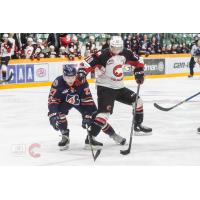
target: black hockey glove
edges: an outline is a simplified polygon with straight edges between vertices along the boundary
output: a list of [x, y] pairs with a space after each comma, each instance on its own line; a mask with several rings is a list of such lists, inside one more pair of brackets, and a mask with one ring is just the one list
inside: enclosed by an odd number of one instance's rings
[[85, 130], [86, 128], [91, 126], [93, 122], [93, 120], [92, 116], [88, 115], [85, 115], [84, 117], [83, 115], [82, 126]]
[[87, 73], [86, 70], [84, 68], [79, 68], [77, 73], [79, 81], [80, 80], [83, 84], [86, 80]]
[[143, 84], [144, 80], [144, 69], [142, 68], [135, 68], [134, 70], [134, 74], [136, 82], [139, 84]]
[[50, 113], [52, 114], [48, 114], [50, 123], [53, 127], [54, 129], [58, 131], [59, 130], [58, 125], [59, 127], [59, 118], [57, 114], [58, 113]]

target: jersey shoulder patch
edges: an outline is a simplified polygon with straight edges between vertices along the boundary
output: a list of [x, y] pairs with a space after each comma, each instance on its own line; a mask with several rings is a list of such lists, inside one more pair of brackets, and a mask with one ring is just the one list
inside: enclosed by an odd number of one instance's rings
[[60, 76], [58, 77], [53, 81], [52, 86], [56, 88], [57, 87], [63, 84], [64, 83], [63, 76]]

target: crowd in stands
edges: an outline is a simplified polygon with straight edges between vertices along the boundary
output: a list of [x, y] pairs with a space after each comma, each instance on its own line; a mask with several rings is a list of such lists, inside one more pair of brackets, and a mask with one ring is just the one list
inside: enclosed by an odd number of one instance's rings
[[[76, 57], [80, 58], [84, 56], [89, 56], [90, 54], [102, 49], [108, 48], [109, 46], [110, 37], [115, 34], [77, 34], [69, 33], [71, 34], [63, 33], [45, 33], [41, 34], [33, 33], [2, 33], [0, 36], [0, 43], [4, 42], [5, 36], [12, 44], [12, 50], [11, 55], [12, 59], [25, 58], [36, 59], [45, 58], [66, 57], [72, 60]], [[200, 34], [186, 34], [148, 33], [140, 33], [128, 34], [122, 33], [124, 34], [117, 34], [122, 36], [124, 43], [125, 48], [129, 49], [134, 52], [140, 55], [161, 54], [169, 54], [190, 53], [191, 47], [200, 37]]]

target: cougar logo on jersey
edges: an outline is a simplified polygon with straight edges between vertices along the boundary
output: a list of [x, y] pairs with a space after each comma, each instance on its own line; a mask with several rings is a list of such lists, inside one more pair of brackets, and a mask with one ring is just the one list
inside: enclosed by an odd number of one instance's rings
[[67, 94], [69, 90], [70, 89], [67, 89], [63, 91], [62, 94]]
[[118, 65], [114, 67], [113, 70], [113, 74], [117, 77], [121, 77], [123, 74], [122, 65]]
[[72, 95], [68, 94], [66, 98], [66, 102], [69, 102], [67, 103], [74, 105], [78, 105], [76, 106], [80, 105], [80, 100], [78, 95]]

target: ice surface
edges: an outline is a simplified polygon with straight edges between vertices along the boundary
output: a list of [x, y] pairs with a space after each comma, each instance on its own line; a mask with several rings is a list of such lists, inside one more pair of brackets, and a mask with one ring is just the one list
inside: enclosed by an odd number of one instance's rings
[[[153, 128], [153, 135], [144, 137], [138, 136], [133, 138], [133, 143], [131, 155], [124, 156], [119, 153], [120, 149], [126, 149], [128, 145], [124, 146], [116, 145], [108, 136], [101, 132], [97, 139], [105, 144], [103, 149], [95, 164], [96, 165], [195, 165], [200, 165], [200, 136], [196, 132], [197, 127], [200, 126], [200, 96], [196, 97], [190, 101], [168, 112], [160, 111], [153, 107], [153, 103], [156, 102], [163, 106], [171, 106], [188, 97], [194, 94], [200, 90], [200, 77], [195, 77], [191, 79], [183, 77], [181, 78], [151, 79], [147, 79], [141, 88], [141, 96], [144, 102], [145, 117], [144, 124]], [[57, 144], [60, 139], [59, 134], [49, 124], [47, 113], [47, 100], [49, 87], [41, 87], [39, 88], [30, 88], [22, 89], [0, 90], [0, 165], [84, 165], [94, 165], [90, 151], [83, 149], [86, 132], [81, 126], [81, 117], [79, 113], [73, 109], [68, 116], [71, 143], [69, 151], [59, 152]], [[131, 107], [116, 102], [113, 115], [109, 119], [110, 124], [115, 128], [116, 132], [129, 139], [131, 120]], [[136, 90], [136, 83], [133, 81], [125, 81], [126, 86], [131, 89]], [[96, 98], [96, 91], [93, 83], [90, 85], [95, 100]], [[33, 147], [32, 152], [29, 152], [29, 147]]]

